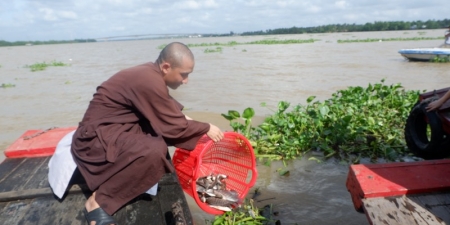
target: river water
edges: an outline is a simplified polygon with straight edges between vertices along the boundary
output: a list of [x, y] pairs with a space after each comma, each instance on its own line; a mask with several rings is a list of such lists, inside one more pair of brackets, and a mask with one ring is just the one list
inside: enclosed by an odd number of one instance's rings
[[[436, 47], [444, 40], [420, 41], [367, 42], [338, 44], [336, 40], [376, 38], [441, 37], [445, 30], [422, 30], [416, 31], [368, 32], [237, 37], [168, 39], [33, 46], [11, 47], [0, 48], [0, 83], [15, 84], [13, 88], [0, 88], [0, 150], [4, 150], [24, 132], [29, 129], [46, 129], [52, 127], [76, 126], [81, 119], [97, 85], [119, 70], [156, 59], [159, 52], [158, 46], [175, 41], [186, 43], [223, 43], [234, 41], [241, 43], [266, 39], [318, 39], [313, 43], [281, 45], [239, 45], [231, 47], [223, 47], [222, 53], [204, 53], [205, 47], [192, 47], [196, 60], [194, 72], [190, 76], [189, 83], [170, 93], [187, 108], [186, 114], [195, 119], [216, 124], [224, 130], [230, 130], [227, 121], [219, 115], [231, 109], [241, 111], [247, 107], [254, 107], [258, 120], [271, 113], [270, 109], [261, 107], [260, 103], [264, 102], [271, 108], [275, 108], [277, 103], [282, 100], [297, 104], [304, 104], [309, 96], [316, 96], [319, 101], [329, 98], [336, 91], [351, 86], [366, 86], [370, 83], [377, 83], [384, 79], [386, 84], [401, 83], [406, 89], [421, 90], [432, 90], [446, 87], [450, 85], [449, 64], [408, 62], [397, 51], [403, 48]], [[261, 207], [272, 203], [283, 224], [368, 224], [366, 216], [355, 211], [345, 184], [349, 165], [342, 165], [332, 160], [322, 163], [300, 159], [288, 163], [287, 168], [291, 174], [287, 177], [278, 176], [277, 169], [285, 167], [279, 162], [275, 162], [270, 166], [258, 165], [259, 176], [255, 186], [261, 193], [256, 204]], [[200, 225], [214, 218], [199, 209], [191, 198], [187, 196], [195, 223]], [[52, 61], [63, 62], [71, 65], [64, 67], [50, 67], [43, 71], [31, 72], [25, 65]], [[0, 161], [5, 157], [1, 153]]]

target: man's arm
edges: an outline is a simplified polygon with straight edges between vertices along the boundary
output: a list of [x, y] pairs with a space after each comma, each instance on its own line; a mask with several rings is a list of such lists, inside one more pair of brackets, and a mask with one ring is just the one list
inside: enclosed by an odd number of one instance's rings
[[427, 111], [430, 111], [438, 109], [441, 106], [449, 99], [450, 99], [450, 90], [446, 92], [445, 95], [440, 98], [439, 99], [432, 102], [426, 107]]
[[[216, 126], [212, 124], [210, 124], [210, 128], [208, 132], [207, 131], [207, 136], [211, 138], [214, 142], [217, 142], [223, 139], [224, 135], [222, 131]], [[186, 115], [185, 116], [187, 120], [190, 120], [194, 120], [193, 119]]]

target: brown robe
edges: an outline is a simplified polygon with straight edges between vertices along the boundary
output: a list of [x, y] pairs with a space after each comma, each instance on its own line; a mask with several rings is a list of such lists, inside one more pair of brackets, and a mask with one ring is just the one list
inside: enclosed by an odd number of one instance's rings
[[163, 174], [175, 171], [166, 157], [169, 145], [187, 149], [194, 149], [199, 138], [209, 130], [209, 124], [191, 120], [187, 120], [181, 111], [183, 106], [170, 96], [158, 65], [151, 63], [147, 63], [118, 72], [98, 87], [79, 126], [74, 135], [71, 148], [74, 159], [89, 188], [96, 193], [96, 200], [105, 211], [111, 215], [132, 199], [145, 192], [159, 181]]

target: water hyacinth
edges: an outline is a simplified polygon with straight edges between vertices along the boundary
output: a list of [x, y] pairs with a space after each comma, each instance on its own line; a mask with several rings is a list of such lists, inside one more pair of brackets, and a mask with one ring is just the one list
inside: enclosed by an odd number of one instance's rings
[[31, 65], [26, 65], [25, 68], [30, 68], [30, 69], [32, 72], [45, 70], [47, 67], [52, 66], [67, 66], [69, 65], [62, 62], [53, 61], [49, 63], [44, 62], [40, 63], [36, 63]]
[[[334, 93], [331, 98], [322, 102], [314, 100], [314, 96], [308, 97], [306, 105], [297, 105], [288, 110], [290, 103], [283, 101], [279, 102], [278, 107], [273, 114], [266, 118], [262, 124], [253, 128], [249, 122], [254, 113], [252, 108], [245, 109], [253, 112], [242, 117], [235, 111], [231, 110], [226, 114], [221, 114], [229, 121], [232, 128], [237, 132], [243, 133], [251, 142], [254, 148], [256, 155], [260, 158], [289, 160], [299, 157], [312, 150], [323, 151], [324, 158], [335, 157], [348, 162], [357, 163], [362, 156], [375, 160], [381, 158], [393, 161], [406, 154], [406, 145], [404, 139], [404, 126], [409, 112], [418, 99], [420, 91], [407, 91], [399, 84], [385, 85], [383, 79], [380, 84], [369, 84], [367, 88], [359, 87], [349, 87], [344, 90], [340, 90]], [[238, 121], [244, 119], [244, 124]]]
[[413, 41], [432, 40], [441, 40], [444, 38], [442, 37], [414, 37], [410, 38], [376, 38], [358, 39], [353, 39], [341, 40], [337, 40], [337, 43], [346, 43], [365, 42], [376, 42], [395, 41]]

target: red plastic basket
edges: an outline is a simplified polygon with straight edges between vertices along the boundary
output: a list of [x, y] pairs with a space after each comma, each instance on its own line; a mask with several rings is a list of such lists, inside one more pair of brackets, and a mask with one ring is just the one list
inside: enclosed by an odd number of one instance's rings
[[214, 143], [210, 138], [205, 135], [199, 141], [195, 149], [191, 151], [177, 148], [172, 158], [173, 163], [178, 177], [183, 190], [193, 198], [201, 209], [208, 213], [219, 215], [225, 212], [211, 207], [207, 204], [202, 202], [196, 192], [196, 182], [199, 177], [210, 175], [212, 173], [218, 174], [219, 173], [227, 175], [227, 189], [232, 190], [236, 190], [239, 194], [239, 199], [244, 199], [250, 189], [256, 181], [257, 177], [256, 163], [253, 149], [250, 143], [243, 135], [233, 132], [224, 132], [224, 138], [220, 142]]

